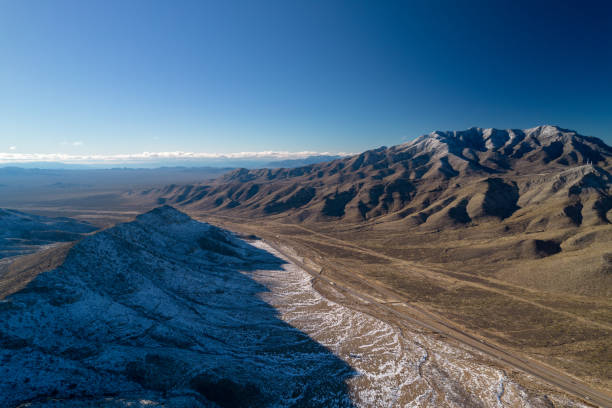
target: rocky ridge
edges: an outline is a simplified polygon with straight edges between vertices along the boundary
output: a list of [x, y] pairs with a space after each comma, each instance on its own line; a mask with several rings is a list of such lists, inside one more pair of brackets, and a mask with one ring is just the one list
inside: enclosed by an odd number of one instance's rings
[[523, 130], [507, 130], [472, 128], [465, 131], [434, 132], [402, 145], [371, 150], [351, 157], [290, 169], [237, 170], [210, 184], [182, 186], [176, 185], [146, 192], [142, 198], [186, 207], [195, 210], [231, 211], [232, 213], [263, 217], [286, 217], [299, 221], [334, 221], [361, 222], [371, 220], [403, 220], [408, 227], [432, 228], [459, 226], [492, 218], [503, 220], [515, 215], [538, 212], [537, 204], [545, 200], [554, 199], [563, 223], [579, 225], [583, 222], [592, 225], [609, 223], [609, 212], [612, 208], [612, 178], [609, 172], [612, 165], [612, 149], [600, 140], [553, 126], [541, 126]]

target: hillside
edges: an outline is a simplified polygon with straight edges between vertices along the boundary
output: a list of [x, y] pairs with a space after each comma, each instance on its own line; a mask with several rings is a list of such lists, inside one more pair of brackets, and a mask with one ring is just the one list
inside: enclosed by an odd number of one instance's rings
[[[256, 296], [267, 288], [242, 273], [257, 268], [279, 271], [284, 261], [213, 226], [197, 222], [168, 206], [141, 215], [133, 221], [85, 237], [57, 258], [56, 253], [37, 253], [37, 262], [31, 259], [18, 265], [26, 271], [37, 265], [47, 265], [28, 275], [31, 280], [26, 286], [2, 293], [0, 306], [0, 407], [11, 407], [26, 403], [31, 406], [130, 406], [150, 400], [150, 404], [177, 407], [215, 406], [242, 406], [303, 398], [320, 389], [322, 398], [341, 398], [346, 387], [342, 380], [352, 373], [350, 368], [327, 350], [279, 319], [275, 310]], [[294, 388], [307, 381], [309, 390]], [[322, 370], [329, 374], [328, 378], [314, 375]]]
[[580, 225], [584, 222], [590, 225], [607, 223], [608, 212], [612, 207], [609, 192], [611, 180], [608, 171], [612, 163], [612, 149], [599, 140], [552, 126], [543, 126], [525, 130], [472, 129], [455, 132], [434, 132], [402, 145], [372, 150], [347, 158], [290, 169], [236, 170], [212, 184], [183, 186], [149, 191], [150, 195], [159, 195], [158, 199], [196, 209], [224, 209], [261, 216], [285, 215], [299, 221], [312, 221], [341, 219], [356, 221], [385, 217], [392, 220], [403, 219], [407, 226], [421, 225], [431, 228], [474, 222], [487, 217], [507, 219], [520, 209], [525, 213], [525, 209], [549, 199], [557, 199], [565, 219], [545, 221]]
[[91, 232], [98, 228], [86, 222], [64, 217], [48, 217], [25, 213], [20, 211], [7, 209], [0, 209], [0, 259], [30, 253], [55, 243], [74, 241], [81, 238], [83, 234]]
[[132, 221], [87, 236], [73, 246], [27, 256], [15, 261], [15, 272], [27, 272], [29, 284], [0, 294], [0, 406], [5, 407], [217, 407], [284, 406], [335, 407], [411, 405], [445, 407], [468, 406], [490, 406], [581, 407], [580, 402], [523, 374], [506, 372], [498, 363], [472, 349], [408, 325], [396, 326], [376, 317], [375, 306], [327, 286], [326, 293], [353, 306], [348, 308], [314, 290], [312, 277], [263, 241], [247, 242], [226, 231], [195, 220], [166, 205], [137, 217]]
[[[237, 170], [209, 183], [175, 184], [126, 192], [109, 202], [92, 195], [85, 204], [80, 201], [53, 203], [47, 210], [93, 220], [127, 218], [139, 211], [170, 203], [196, 218], [232, 231], [256, 235], [291, 248], [302, 258], [311, 260], [326, 278], [348, 286], [356, 292], [373, 294], [382, 300], [392, 297], [449, 322], [465, 332], [510, 351], [546, 363], [608, 393], [612, 388], [612, 349], [609, 345], [612, 331], [612, 229], [610, 208], [611, 182], [611, 149], [599, 140], [551, 126], [522, 130], [472, 129], [460, 132], [435, 132], [399, 146], [376, 149], [351, 157], [291, 169]], [[30, 278], [38, 273], [36, 257], [17, 263], [7, 276], [18, 277], [21, 266]], [[47, 264], [61, 263], [65, 248], [56, 248]], [[8, 282], [4, 291], [18, 287]]]

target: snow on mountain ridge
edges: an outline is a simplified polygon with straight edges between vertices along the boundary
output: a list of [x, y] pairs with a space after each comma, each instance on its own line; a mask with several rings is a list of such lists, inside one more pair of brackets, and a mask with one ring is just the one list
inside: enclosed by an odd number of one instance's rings
[[183, 213], [168, 205], [163, 205], [165, 206], [158, 207], [146, 213], [140, 215], [136, 217], [136, 220], [147, 223], [152, 223], [150, 224], [161, 222], [169, 224], [178, 224], [187, 223], [194, 220], [187, 215]]
[[[26, 401], [40, 402], [51, 396], [59, 400], [87, 401], [92, 397], [113, 396], [117, 398], [149, 399], [175, 406], [207, 406], [218, 397], [210, 390], [220, 383], [235, 398], [264, 401], [297, 398], [303, 393], [299, 385], [307, 381], [312, 387], [335, 390], [329, 394], [338, 398], [346, 387], [342, 380], [351, 372], [349, 367], [305, 335], [278, 319], [276, 311], [255, 295], [267, 289], [240, 272], [258, 267], [279, 269], [282, 261], [207, 224], [198, 222], [173, 209], [162, 207], [134, 220], [86, 237], [73, 246], [61, 267], [38, 275], [26, 288], [0, 302], [0, 380], [0, 406], [15, 406]], [[321, 369], [331, 373], [331, 378], [316, 378]], [[343, 406], [351, 406], [347, 399], [341, 400]]]
[[[578, 135], [576, 131], [564, 129], [554, 125], [541, 125], [533, 128], [525, 129], [508, 129], [486, 128], [474, 127], [464, 130], [443, 131], [439, 130], [421, 136], [411, 141], [398, 146], [408, 147], [416, 145], [429, 139], [436, 140], [440, 142], [458, 142], [473, 141], [490, 140], [494, 138], [502, 139], [506, 142], [511, 141], [519, 135], [528, 137], [532, 136], [536, 137], [540, 136], [551, 137], [563, 135]], [[491, 146], [499, 147], [499, 143]]]

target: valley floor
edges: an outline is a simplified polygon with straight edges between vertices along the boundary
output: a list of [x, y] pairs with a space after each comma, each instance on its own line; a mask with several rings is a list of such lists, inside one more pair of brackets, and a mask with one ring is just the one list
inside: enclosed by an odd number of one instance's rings
[[[283, 320], [304, 332], [325, 346], [355, 369], [357, 374], [348, 380], [351, 398], [357, 406], [463, 407], [482, 406], [491, 407], [514, 406], [537, 407], [584, 406], [553, 390], [545, 394], [529, 391], [510, 378], [505, 370], [481, 353], [470, 348], [445, 339], [417, 326], [390, 324], [369, 314], [332, 301], [314, 289], [312, 276], [292, 262], [284, 266], [283, 271], [254, 271], [250, 276], [271, 290], [263, 294], [263, 299], [278, 310]], [[335, 298], [362, 308], [370, 306], [366, 300], [345, 291], [340, 292], [332, 286], [326, 288], [326, 292]], [[287, 259], [282, 253], [262, 241], [258, 241], [253, 244], [281, 258]]]

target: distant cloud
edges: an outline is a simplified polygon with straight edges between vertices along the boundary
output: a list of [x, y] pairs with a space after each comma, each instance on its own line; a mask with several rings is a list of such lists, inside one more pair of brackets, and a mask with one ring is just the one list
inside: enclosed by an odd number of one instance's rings
[[81, 141], [76, 141], [71, 144], [74, 146], [82, 146], [83, 144], [83, 142]]
[[15, 146], [11, 146], [10, 145], [9, 150], [13, 151], [16, 150], [17, 147]]
[[208, 159], [261, 159], [276, 160], [301, 159], [313, 156], [324, 155], [334, 155], [345, 156], [351, 154], [342, 152], [338, 153], [307, 151], [297, 152], [277, 151], [223, 153], [188, 152], [177, 151], [173, 152], [146, 152], [130, 154], [100, 155], [77, 155], [58, 153], [16, 153], [8, 152], [4, 153], [0, 152], [0, 163], [35, 162], [49, 162], [82, 163], [86, 164], [107, 163], [145, 162], [159, 160], [182, 160], [186, 161]]

